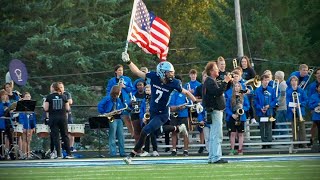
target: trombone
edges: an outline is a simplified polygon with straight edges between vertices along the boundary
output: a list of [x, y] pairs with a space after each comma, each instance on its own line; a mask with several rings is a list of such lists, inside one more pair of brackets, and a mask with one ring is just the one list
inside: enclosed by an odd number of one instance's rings
[[233, 59], [233, 66], [234, 70], [238, 65], [237, 64], [237, 59]]
[[307, 85], [312, 76], [312, 75], [314, 72], [314, 70], [313, 69], [309, 69], [308, 72], [308, 76], [309, 76], [307, 80], [308, 81], [302, 81], [299, 85], [299, 87], [303, 88], [301, 89], [305, 89], [305, 88]]
[[295, 90], [292, 94], [292, 96], [294, 100], [294, 103], [296, 98], [297, 103], [296, 101], [299, 115], [299, 120], [300, 122], [304, 122], [306, 120], [304, 120], [301, 112], [301, 108], [299, 99], [299, 95], [298, 94]]

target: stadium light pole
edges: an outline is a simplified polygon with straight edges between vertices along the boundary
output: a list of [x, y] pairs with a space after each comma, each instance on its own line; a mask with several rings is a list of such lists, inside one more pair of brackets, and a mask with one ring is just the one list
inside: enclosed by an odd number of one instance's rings
[[244, 56], [243, 49], [242, 31], [241, 24], [240, 6], [239, 0], [234, 0], [235, 8], [235, 15], [236, 25], [237, 39], [238, 55], [237, 53], [238, 58], [242, 57]]

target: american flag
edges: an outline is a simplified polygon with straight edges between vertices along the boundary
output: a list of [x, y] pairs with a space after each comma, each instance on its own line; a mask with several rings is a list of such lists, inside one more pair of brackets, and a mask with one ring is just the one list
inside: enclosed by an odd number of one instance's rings
[[133, 19], [131, 30], [128, 37], [129, 41], [137, 44], [141, 49], [147, 53], [152, 54], [157, 54], [160, 60], [166, 60], [168, 52], [168, 46], [170, 38], [170, 32], [171, 30], [169, 25], [160, 18], [156, 16], [151, 12], [148, 11], [145, 5], [142, 0], [138, 0], [136, 4], [136, 9]]

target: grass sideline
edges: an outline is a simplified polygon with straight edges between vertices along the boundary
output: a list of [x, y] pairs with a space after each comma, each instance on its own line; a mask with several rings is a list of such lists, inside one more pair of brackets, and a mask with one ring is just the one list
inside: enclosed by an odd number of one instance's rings
[[140, 179], [176, 179], [238, 179], [300, 179], [319, 179], [320, 175], [320, 160], [305, 160], [303, 161], [278, 161], [256, 162], [234, 162], [226, 164], [182, 164], [138, 165], [132, 165], [128, 166], [124, 165], [108, 166], [103, 166], [73, 167], [27, 168], [0, 168], [0, 175], [1, 179], [9, 180], [10, 179], [24, 179], [22, 180], [31, 179], [35, 180], [58, 179], [78, 179]]

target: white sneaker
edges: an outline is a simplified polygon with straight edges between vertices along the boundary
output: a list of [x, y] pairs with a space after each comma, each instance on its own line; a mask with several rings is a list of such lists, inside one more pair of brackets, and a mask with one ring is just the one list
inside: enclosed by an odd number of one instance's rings
[[127, 156], [127, 157], [123, 159], [126, 164], [129, 165], [131, 164], [132, 160], [133, 159], [129, 156]]
[[155, 157], [160, 156], [158, 152], [157, 151], [153, 151], [153, 154], [151, 154]]
[[181, 133], [187, 136], [188, 138], [188, 132], [186, 127], [185, 124], [181, 124], [178, 128], [180, 133]]
[[140, 153], [140, 157], [144, 157], [149, 156], [151, 155], [146, 151], [144, 151], [141, 155]]
[[57, 157], [57, 153], [55, 149], [52, 153], [51, 151], [50, 158], [51, 159], [56, 159]]
[[75, 158], [71, 155], [67, 155], [67, 157], [66, 155], [64, 159], [71, 159]]
[[251, 120], [251, 124], [257, 124], [257, 122], [253, 117]]

